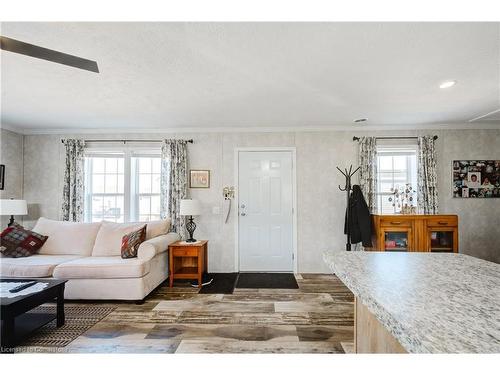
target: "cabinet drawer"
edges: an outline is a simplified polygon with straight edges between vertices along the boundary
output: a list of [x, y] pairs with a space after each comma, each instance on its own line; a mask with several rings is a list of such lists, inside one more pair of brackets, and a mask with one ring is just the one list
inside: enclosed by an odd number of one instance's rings
[[412, 221], [408, 219], [402, 218], [384, 218], [380, 220], [380, 225], [383, 227], [402, 227], [407, 228], [412, 227]]
[[457, 217], [444, 217], [440, 218], [437, 218], [427, 219], [427, 226], [430, 227], [455, 227], [459, 224], [458, 223]]
[[174, 248], [173, 251], [173, 256], [198, 256], [198, 250], [193, 248]]

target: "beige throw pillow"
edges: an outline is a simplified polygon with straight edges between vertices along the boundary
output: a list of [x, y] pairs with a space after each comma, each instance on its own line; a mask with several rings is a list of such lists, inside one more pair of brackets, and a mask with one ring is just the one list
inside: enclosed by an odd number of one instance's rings
[[121, 256], [121, 252], [122, 238], [129, 233], [137, 230], [144, 226], [144, 223], [118, 223], [103, 221], [99, 230], [92, 253], [92, 256]]
[[142, 225], [147, 224], [146, 233], [146, 240], [148, 240], [168, 233], [170, 229], [171, 225], [171, 219], [167, 218], [168, 219], [154, 221], [142, 222], [137, 222], [133, 224], [140, 224]]

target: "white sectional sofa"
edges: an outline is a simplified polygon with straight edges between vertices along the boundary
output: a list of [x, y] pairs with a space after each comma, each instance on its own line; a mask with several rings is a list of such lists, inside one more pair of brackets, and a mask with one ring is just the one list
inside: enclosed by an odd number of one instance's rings
[[23, 258], [11, 258], [1, 257], [0, 262], [0, 274], [2, 278], [51, 278], [66, 279], [65, 299], [126, 300], [141, 300], [145, 297], [168, 277], [168, 245], [180, 239], [179, 235], [170, 231], [170, 220], [148, 222], [146, 229], [146, 241], [139, 246], [137, 258], [121, 259], [121, 240], [124, 235], [140, 227], [146, 223], [76, 223], [58, 221], [40, 218], [32, 231], [49, 236], [37, 255]]

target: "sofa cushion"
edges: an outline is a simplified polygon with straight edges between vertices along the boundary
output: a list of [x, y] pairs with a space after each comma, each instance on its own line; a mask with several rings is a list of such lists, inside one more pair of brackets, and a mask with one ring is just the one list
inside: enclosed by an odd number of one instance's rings
[[0, 261], [0, 274], [2, 278], [12, 277], [13, 278], [28, 278], [51, 277], [56, 266], [65, 262], [71, 261], [79, 258], [79, 256], [71, 255], [43, 255], [38, 254], [25, 258], [2, 258]]
[[171, 225], [171, 219], [168, 218], [163, 220], [150, 221], [146, 222], [147, 226], [146, 231], [146, 240], [150, 240], [151, 239], [168, 233], [170, 229]]
[[146, 234], [146, 226], [144, 223], [144, 226], [137, 230], [127, 234], [122, 238], [121, 251], [121, 258], [125, 259], [137, 257], [138, 248], [142, 242], [144, 242]]
[[137, 230], [144, 226], [144, 223], [118, 223], [103, 221], [99, 230], [92, 252], [92, 256], [98, 257], [121, 256], [121, 250], [122, 238], [127, 234]]
[[127, 224], [135, 224], [140, 225], [147, 224], [146, 233], [146, 240], [154, 238], [158, 236], [166, 234], [169, 232], [171, 225], [171, 219], [167, 218], [167, 219], [151, 221], [143, 222], [133, 222]]
[[102, 223], [81, 223], [60, 221], [52, 220], [41, 217], [33, 229], [36, 232], [45, 235], [49, 237], [40, 250], [38, 254], [53, 255], [74, 255], [87, 256], [91, 255], [95, 240], [100, 227]]
[[65, 279], [104, 279], [127, 278], [140, 278], [149, 273], [150, 267], [150, 262], [136, 258], [126, 259], [122, 259], [121, 256], [111, 256], [109, 257], [88, 257], [75, 260], [70, 262], [64, 263], [56, 267], [54, 271], [54, 277]]
[[47, 239], [48, 237], [24, 228], [16, 223], [6, 228], [1, 234], [1, 241], [0, 251], [2, 256], [14, 258], [23, 257], [27, 257], [36, 254]]

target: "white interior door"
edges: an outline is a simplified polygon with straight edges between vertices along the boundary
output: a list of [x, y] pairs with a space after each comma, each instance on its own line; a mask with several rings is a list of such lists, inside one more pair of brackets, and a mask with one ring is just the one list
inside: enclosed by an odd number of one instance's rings
[[239, 265], [240, 271], [268, 271], [289, 272], [293, 271], [293, 188], [292, 151], [241, 151], [238, 158], [239, 168], [239, 190], [238, 198], [239, 228]]

